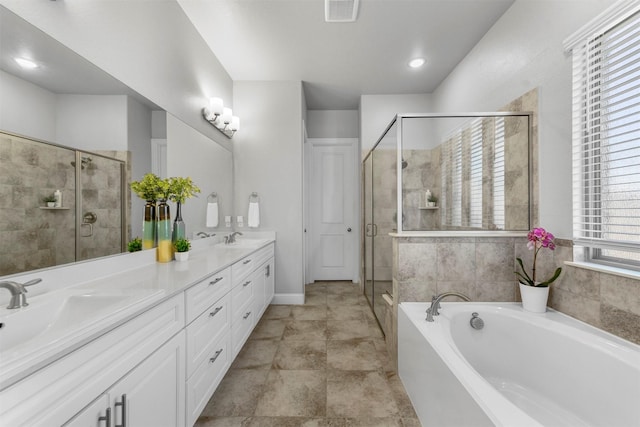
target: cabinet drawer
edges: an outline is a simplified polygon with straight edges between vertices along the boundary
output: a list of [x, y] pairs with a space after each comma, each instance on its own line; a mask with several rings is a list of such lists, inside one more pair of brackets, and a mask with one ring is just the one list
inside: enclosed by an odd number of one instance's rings
[[230, 334], [227, 332], [218, 340], [206, 359], [199, 364], [191, 378], [187, 381], [186, 392], [187, 426], [193, 425], [211, 397], [230, 366], [233, 359], [231, 352]]
[[207, 358], [216, 349], [213, 349], [220, 337], [226, 333], [230, 328], [231, 317], [230, 302], [230, 297], [228, 293], [224, 297], [217, 301], [211, 306], [187, 327], [187, 378], [191, 376], [200, 363]]
[[233, 323], [231, 328], [232, 336], [233, 353], [232, 354], [234, 358], [239, 352], [253, 330], [254, 322], [253, 306], [249, 305], [246, 311], [242, 315], [238, 321]]
[[187, 324], [194, 320], [210, 306], [214, 303], [230, 290], [231, 286], [230, 277], [230, 269], [227, 268], [206, 278], [185, 291], [186, 303], [186, 318]]
[[274, 245], [272, 243], [267, 246], [260, 249], [232, 265], [232, 276], [233, 286], [237, 286], [245, 277], [257, 268], [260, 264], [274, 255]]
[[245, 313], [246, 308], [252, 304], [254, 291], [254, 278], [251, 276], [245, 278], [241, 284], [233, 288], [231, 292], [231, 322], [232, 324], [238, 321]]

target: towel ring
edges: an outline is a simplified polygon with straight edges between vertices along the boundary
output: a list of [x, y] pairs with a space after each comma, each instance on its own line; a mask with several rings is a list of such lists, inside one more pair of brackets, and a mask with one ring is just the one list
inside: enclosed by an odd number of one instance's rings
[[218, 197], [216, 192], [211, 192], [207, 197], [207, 201], [211, 203], [217, 203], [218, 201]]
[[257, 192], [252, 192], [250, 196], [249, 197], [249, 202], [259, 202], [260, 200], [260, 199]]

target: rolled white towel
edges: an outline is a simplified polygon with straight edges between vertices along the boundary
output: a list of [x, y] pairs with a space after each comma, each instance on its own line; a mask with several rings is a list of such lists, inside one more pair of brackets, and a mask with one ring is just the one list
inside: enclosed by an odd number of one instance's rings
[[218, 208], [218, 202], [207, 202], [206, 219], [206, 227], [218, 227], [218, 215], [219, 217]]
[[249, 205], [247, 221], [248, 227], [254, 228], [258, 227], [260, 222], [259, 203], [257, 202], [250, 202]]

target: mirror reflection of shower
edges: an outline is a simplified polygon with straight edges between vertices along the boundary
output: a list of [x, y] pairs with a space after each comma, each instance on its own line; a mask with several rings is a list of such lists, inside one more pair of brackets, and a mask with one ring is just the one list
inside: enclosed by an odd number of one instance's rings
[[[92, 167], [92, 158], [89, 156], [82, 156], [81, 159], [81, 169], [84, 170], [86, 165], [87, 169], [88, 168]], [[76, 166], [76, 162], [75, 161], [71, 161], [70, 164], [74, 167]]]

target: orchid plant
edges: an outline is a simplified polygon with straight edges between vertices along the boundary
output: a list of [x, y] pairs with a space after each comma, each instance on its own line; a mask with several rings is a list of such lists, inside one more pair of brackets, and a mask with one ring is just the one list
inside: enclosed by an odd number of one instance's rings
[[557, 268], [551, 278], [545, 281], [541, 282], [536, 281], [536, 264], [538, 252], [543, 248], [547, 248], [551, 250], [555, 250], [554, 235], [543, 228], [533, 228], [528, 234], [528, 241], [527, 246], [529, 250], [533, 250], [534, 252], [531, 277], [527, 272], [524, 266], [521, 258], [516, 258], [521, 268], [522, 273], [517, 271], [515, 272], [522, 284], [535, 287], [546, 287], [558, 278], [563, 268]]

